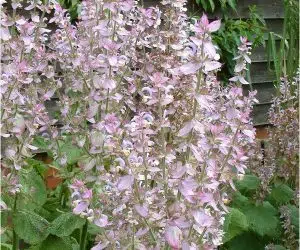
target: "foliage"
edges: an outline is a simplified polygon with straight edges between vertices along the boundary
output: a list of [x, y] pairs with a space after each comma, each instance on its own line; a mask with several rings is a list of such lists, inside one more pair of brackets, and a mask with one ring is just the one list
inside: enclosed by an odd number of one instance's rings
[[64, 213], [58, 217], [53, 221], [52, 222], [48, 230], [49, 230], [50, 233], [57, 236], [62, 237], [71, 235], [74, 230], [83, 226], [85, 222], [85, 220], [71, 213]]
[[[275, 87], [279, 90], [280, 87], [281, 77], [286, 77], [290, 82], [294, 76], [297, 72], [299, 67], [299, 7], [299, 1], [291, 0], [284, 0], [284, 16], [283, 33], [282, 35], [270, 32], [267, 46], [268, 48], [268, 53], [269, 69], [275, 73], [276, 77]], [[279, 48], [276, 44], [279, 39]]]
[[231, 9], [236, 11], [237, 0], [217, 0], [219, 1], [213, 0], [195, 0], [196, 3], [202, 7], [205, 11], [206, 12], [213, 12], [219, 7], [221, 8], [223, 12], [231, 8]]
[[[278, 199], [272, 204], [266, 200], [261, 203], [257, 202], [255, 193], [254, 193], [251, 184], [248, 190], [246, 190], [247, 184], [245, 183], [249, 183], [249, 178], [238, 181], [240, 184], [236, 186], [239, 187], [238, 193], [232, 196], [232, 200], [230, 205], [232, 208], [231, 212], [227, 215], [225, 222], [225, 228], [226, 232], [224, 240], [224, 249], [235, 249], [244, 246], [244, 249], [253, 249], [254, 242], [248, 247], [246, 242], [255, 241], [257, 245], [255, 249], [265, 249], [265, 246], [271, 246], [274, 242], [278, 245], [275, 249], [285, 246], [285, 236], [283, 236], [284, 231], [281, 227], [282, 219], [281, 213], [283, 196], [278, 196]], [[297, 221], [296, 217], [299, 218], [299, 214], [293, 213], [294, 218], [291, 217], [291, 224], [294, 229], [291, 233], [297, 233]], [[278, 187], [282, 187], [286, 190], [290, 188], [283, 184], [278, 184], [274, 185], [270, 184], [271, 188], [270, 194], [278, 192]], [[283, 204], [287, 205], [290, 208], [289, 213], [294, 209], [294, 211], [299, 210], [293, 205], [294, 201], [294, 197]], [[235, 220], [231, 216], [232, 210], [235, 215]], [[257, 178], [253, 174], [253, 178]], [[274, 197], [270, 200], [274, 201]], [[274, 195], [270, 195], [271, 198]], [[232, 224], [232, 226], [227, 227]]]
[[247, 217], [239, 210], [235, 208], [231, 208], [230, 212], [226, 215], [225, 220], [224, 227], [224, 231], [225, 233], [223, 242], [225, 243], [238, 235], [242, 234], [243, 232], [248, 230], [248, 224]]
[[70, 15], [71, 21], [74, 22], [78, 17], [78, 13], [80, 13], [81, 3], [80, 5], [81, 1], [79, 0], [60, 0], [58, 1], [63, 8], [68, 10], [68, 12]]
[[17, 210], [13, 215], [13, 223], [14, 229], [18, 236], [28, 243], [35, 244], [44, 240], [48, 235], [48, 230], [49, 222], [42, 217], [35, 213], [31, 211], [25, 210]]

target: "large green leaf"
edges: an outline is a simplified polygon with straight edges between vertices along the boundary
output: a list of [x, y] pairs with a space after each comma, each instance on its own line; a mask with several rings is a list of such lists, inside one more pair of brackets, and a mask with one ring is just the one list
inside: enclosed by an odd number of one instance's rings
[[85, 222], [86, 221], [82, 218], [71, 213], [65, 213], [61, 215], [52, 222], [49, 228], [49, 232], [52, 234], [60, 237], [67, 236], [71, 235], [74, 230], [78, 228], [81, 228]]
[[224, 243], [230, 240], [236, 236], [242, 233], [248, 229], [248, 224], [246, 216], [239, 210], [235, 208], [232, 208], [228, 214], [226, 215], [224, 225], [224, 231], [225, 233], [223, 241]]
[[0, 249], [3, 250], [12, 250], [12, 245], [3, 243], [0, 244]]
[[70, 237], [63, 237], [61, 238], [53, 235], [49, 235], [45, 241], [44, 241], [40, 244], [32, 247], [27, 250], [79, 250], [79, 246], [77, 242], [74, 238]]
[[285, 204], [292, 200], [294, 196], [294, 191], [288, 186], [282, 183], [276, 185], [275, 186], [272, 190], [268, 198], [273, 204], [280, 205]]
[[258, 177], [253, 175], [245, 175], [243, 179], [236, 182], [236, 186], [240, 192], [244, 194], [246, 193], [253, 192], [259, 187], [260, 183], [260, 181]]
[[232, 206], [237, 208], [247, 205], [245, 204], [249, 204], [249, 199], [245, 196], [243, 196], [240, 192], [236, 192], [233, 194], [232, 201]]
[[13, 223], [14, 229], [18, 236], [26, 242], [32, 244], [36, 244], [44, 240], [48, 235], [48, 230], [49, 222], [45, 219], [39, 215], [31, 211], [23, 210], [19, 210], [13, 214]]
[[265, 243], [262, 238], [258, 237], [259, 236], [255, 234], [250, 232], [246, 232], [242, 234], [237, 236], [230, 241], [225, 244], [225, 246], [221, 247], [221, 249], [232, 250], [264, 250], [266, 245], [266, 241]]
[[278, 236], [280, 226], [280, 222], [278, 217], [277, 214], [278, 213], [276, 209], [268, 202], [265, 202], [261, 205], [259, 205], [249, 204], [243, 207], [241, 207], [241, 211], [246, 215], [249, 226], [249, 230], [250, 229], [257, 233], [258, 235], [263, 236], [268, 235], [266, 236], [274, 237]]
[[49, 147], [50, 143], [49, 139], [46, 138], [41, 136], [35, 136], [35, 137], [32, 144], [37, 147], [38, 147], [40, 151], [47, 152], [49, 151]]
[[291, 205], [287, 205], [288, 209], [290, 210], [290, 214], [292, 225], [294, 225], [296, 234], [299, 235], [299, 208], [295, 207], [297, 206]]
[[22, 186], [22, 193], [25, 194], [25, 195], [28, 200], [24, 200], [22, 199], [21, 203], [23, 204], [24, 202], [31, 206], [35, 206], [39, 207], [43, 205], [46, 202], [47, 198], [47, 194], [46, 187], [44, 181], [40, 175], [34, 169], [30, 168], [32, 169], [23, 169], [19, 171], [19, 179], [20, 183]]

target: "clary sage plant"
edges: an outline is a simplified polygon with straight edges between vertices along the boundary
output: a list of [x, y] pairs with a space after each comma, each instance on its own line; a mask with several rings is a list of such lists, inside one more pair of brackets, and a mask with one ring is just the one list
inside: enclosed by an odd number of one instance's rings
[[[32, 141], [38, 134], [48, 142], [48, 150], [52, 152], [59, 170], [68, 166], [68, 155], [60, 149], [61, 142], [71, 139], [72, 145], [83, 152], [77, 164], [80, 169], [72, 178], [69, 185], [71, 192], [69, 201], [70, 211], [103, 229], [97, 238], [93, 249], [215, 249], [222, 243], [224, 215], [229, 211], [226, 205], [227, 193], [235, 189], [233, 179], [244, 174], [248, 157], [248, 148], [253, 144], [255, 135], [250, 116], [255, 97], [255, 91], [243, 95], [242, 84], [248, 84], [245, 78], [246, 63], [250, 63], [250, 44], [242, 37], [234, 75], [231, 79], [231, 84], [225, 87], [218, 81], [216, 74], [223, 67], [219, 61], [218, 48], [212, 43], [211, 34], [219, 29], [221, 24], [219, 20], [210, 22], [205, 14], [200, 20], [190, 22], [186, 14], [186, 0], [162, 0], [161, 7], [144, 8], [133, 0], [83, 0], [77, 24], [71, 24], [69, 14], [54, 1], [43, 4], [40, 0], [24, 3], [12, 2], [12, 13], [2, 11], [1, 16], [2, 64], [1, 87], [1, 133], [5, 144], [2, 179], [11, 194], [15, 197], [22, 188], [18, 181], [18, 173], [26, 164], [25, 159], [31, 156], [37, 148]], [[53, 116], [45, 106], [55, 96], [59, 115]], [[23, 17], [17, 13], [19, 9], [27, 10]]]

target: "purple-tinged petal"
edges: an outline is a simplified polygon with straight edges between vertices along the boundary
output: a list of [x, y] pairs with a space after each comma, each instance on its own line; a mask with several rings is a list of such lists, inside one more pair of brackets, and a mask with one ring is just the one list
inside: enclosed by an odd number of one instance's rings
[[94, 220], [95, 225], [99, 226], [100, 227], [104, 227], [108, 225], [108, 216], [107, 216], [103, 214], [100, 214], [102, 215], [98, 218]]
[[219, 20], [218, 20], [211, 22], [208, 26], [209, 33], [210, 32], [214, 32], [218, 30], [219, 30], [219, 29], [221, 25], [221, 21]]
[[213, 223], [213, 218], [205, 213], [205, 212], [198, 210], [192, 213], [195, 220], [198, 225], [199, 223], [199, 226], [204, 227], [210, 227]]
[[143, 217], [147, 217], [148, 215], [148, 208], [147, 208], [143, 205], [135, 205], [134, 207], [138, 214]]
[[165, 238], [170, 246], [174, 249], [180, 249], [181, 247], [182, 233], [180, 229], [176, 226], [167, 226], [166, 229], [165, 234]]
[[187, 122], [186, 122], [184, 126], [184, 127], [179, 130], [178, 136], [182, 137], [186, 135], [192, 130], [194, 126], [194, 122], [192, 120]]
[[88, 203], [84, 202], [79, 202], [75, 208], [73, 209], [73, 213], [76, 214], [80, 214], [88, 208]]
[[118, 180], [117, 188], [121, 191], [129, 189], [131, 189], [134, 181], [134, 177], [131, 175], [125, 175], [127, 176], [120, 177], [119, 182]]

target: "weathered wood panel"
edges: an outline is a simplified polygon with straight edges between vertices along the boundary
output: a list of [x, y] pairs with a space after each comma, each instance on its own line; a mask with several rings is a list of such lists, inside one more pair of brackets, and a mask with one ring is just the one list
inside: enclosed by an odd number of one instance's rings
[[[270, 103], [274, 97], [276, 93], [276, 90], [273, 83], [271, 82], [268, 82], [264, 83], [252, 84], [252, 86], [253, 90], [257, 90], [257, 94], [256, 97], [260, 104]], [[247, 94], [250, 90], [250, 86], [248, 85], [246, 86], [244, 86], [244, 93]]]
[[[258, 12], [266, 19], [273, 19], [282, 18], [284, 17], [283, 0], [238, 0], [237, 3], [237, 11], [230, 11], [228, 15], [232, 18], [249, 18], [249, 6], [252, 5], [256, 5], [257, 7]], [[189, 3], [188, 7], [190, 11], [190, 12], [195, 13], [199, 8], [195, 2], [195, 0], [190, 0]], [[212, 14], [208, 15], [212, 18], [218, 17], [223, 15], [219, 9]], [[155, 5], [159, 2], [156, 0], [144, 0], [147, 6]]]
[[258, 62], [250, 65], [251, 81], [253, 83], [258, 83], [271, 82], [275, 80], [275, 76], [274, 73], [270, 72], [268, 69], [268, 63], [266, 62]]
[[[263, 62], [267, 62], [268, 60], [267, 44], [266, 42], [265, 46], [260, 46], [252, 50], [251, 58], [253, 65], [254, 63]], [[276, 41], [276, 47], [279, 48], [280, 46], [280, 41]]]
[[262, 125], [269, 124], [268, 119], [268, 112], [271, 105], [272, 104], [259, 104], [261, 105], [256, 105], [254, 106], [252, 114], [253, 120], [254, 125], [259, 126], [257, 125]]

